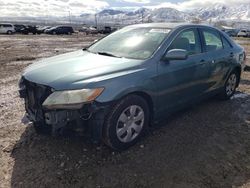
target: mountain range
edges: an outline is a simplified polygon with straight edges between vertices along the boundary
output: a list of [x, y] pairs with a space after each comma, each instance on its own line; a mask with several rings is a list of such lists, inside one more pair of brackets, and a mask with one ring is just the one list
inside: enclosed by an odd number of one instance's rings
[[101, 23], [115, 23], [130, 24], [135, 23], [146, 22], [166, 22], [177, 21], [181, 22], [186, 21], [197, 21], [197, 20], [209, 22], [209, 21], [213, 22], [220, 21], [250, 21], [250, 5], [240, 5], [236, 7], [228, 6], [221, 4], [215, 4], [215, 5], [203, 8], [199, 8], [191, 11], [180, 11], [176, 9], [172, 8], [156, 8], [154, 9], [142, 8], [132, 11], [126, 11], [114, 9], [106, 9], [96, 14], [83, 14], [79, 16], [87, 22], [91, 21], [95, 21], [95, 19]]
[[145, 22], [191, 22], [214, 23], [223, 21], [224, 22], [236, 24], [240, 28], [239, 24], [247, 25], [247, 27], [250, 27], [250, 4], [240, 4], [237, 6], [230, 6], [225, 4], [219, 3], [213, 5], [212, 2], [210, 6], [198, 8], [190, 10], [181, 11], [173, 8], [164, 7], [160, 8], [140, 8], [134, 9], [129, 11], [116, 8], [112, 9], [105, 9], [95, 14], [84, 13], [84, 12], [80, 15], [74, 15], [73, 11], [69, 17], [52, 16], [40, 17], [0, 17], [0, 21], [17, 22], [27, 22], [42, 23], [46, 25], [53, 23], [62, 24], [67, 24], [69, 23], [79, 25], [87, 24], [88, 25], [94, 25], [98, 22], [98, 25], [117, 25], [115, 24], [124, 25], [133, 24]]

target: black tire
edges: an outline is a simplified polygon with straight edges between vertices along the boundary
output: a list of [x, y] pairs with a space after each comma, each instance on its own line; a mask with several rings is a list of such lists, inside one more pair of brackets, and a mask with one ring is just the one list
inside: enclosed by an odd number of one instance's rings
[[8, 32], [7, 30], [7, 34], [10, 35], [13, 33], [13, 32], [9, 30]]
[[[103, 135], [103, 137], [105, 144], [114, 149], [119, 151], [124, 150], [133, 145], [138, 141], [145, 132], [148, 126], [150, 117], [149, 110], [149, 108], [147, 103], [142, 97], [135, 95], [128, 95], [128, 96], [124, 98], [114, 105], [114, 106], [110, 112], [107, 116], [104, 124]], [[143, 111], [144, 116], [143, 120], [139, 120], [140, 128], [141, 129], [139, 133], [136, 132], [134, 128], [129, 128], [135, 138], [132, 140], [128, 142], [123, 142], [119, 139], [117, 134], [118, 124], [118, 120], [122, 114], [127, 109], [132, 106], [136, 106], [139, 107], [135, 110], [141, 109], [138, 113]], [[123, 133], [128, 134], [128, 130], [127, 131]], [[125, 122], [123, 126], [127, 126], [125, 124]], [[135, 111], [134, 115], [137, 113]], [[128, 116], [132, 117], [130, 113], [130, 115]], [[139, 117], [139, 114], [136, 115]], [[134, 121], [132, 120], [130, 119], [130, 121]], [[137, 117], [133, 116], [135, 118]]]
[[51, 33], [54, 35], [58, 34], [54, 31]]
[[[234, 95], [239, 82], [240, 76], [236, 71], [232, 71], [234, 72], [231, 72], [225, 83], [225, 85], [224, 85], [222, 93], [220, 95], [220, 99], [224, 100], [228, 100]], [[232, 86], [231, 93], [230, 91], [229, 93], [227, 88], [230, 83], [229, 84], [230, 80], [230, 78], [231, 80], [233, 76], [234, 77], [235, 75], [236, 81], [236, 82], [234, 86], [233, 88]]]
[[52, 127], [44, 123], [33, 123], [34, 128], [37, 134], [44, 135], [50, 135], [52, 131]]

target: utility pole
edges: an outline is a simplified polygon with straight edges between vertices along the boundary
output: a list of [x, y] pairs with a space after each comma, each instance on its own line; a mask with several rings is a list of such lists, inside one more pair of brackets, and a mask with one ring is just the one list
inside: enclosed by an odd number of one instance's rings
[[143, 10], [141, 10], [141, 23], [143, 23], [143, 19], [144, 15], [143, 14]]
[[95, 14], [95, 22], [96, 30], [98, 25], [97, 20], [97, 14]]
[[69, 22], [71, 26], [71, 15], [70, 10], [68, 11], [69, 15]]

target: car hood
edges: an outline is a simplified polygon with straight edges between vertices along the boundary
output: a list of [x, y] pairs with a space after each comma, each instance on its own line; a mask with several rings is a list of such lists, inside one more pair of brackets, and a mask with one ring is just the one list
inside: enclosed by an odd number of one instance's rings
[[23, 77], [28, 80], [32, 82], [40, 84], [49, 86], [57, 90], [74, 89], [85, 87], [76, 83], [84, 83], [84, 80], [93, 82], [93, 80], [99, 80], [107, 78], [107, 75], [109, 75], [109, 79], [113, 76], [117, 76], [127, 74], [132, 71], [134, 72], [142, 62], [142, 60], [137, 60], [122, 58], [118, 58], [95, 54], [85, 51], [81, 50], [77, 51], [60, 55], [45, 59], [31, 65], [24, 70]]

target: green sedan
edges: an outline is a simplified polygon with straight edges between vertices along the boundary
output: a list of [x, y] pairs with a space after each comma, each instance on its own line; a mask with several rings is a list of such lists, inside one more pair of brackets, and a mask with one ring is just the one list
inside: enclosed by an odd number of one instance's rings
[[222, 32], [210, 26], [186, 24], [154, 23], [128, 26], [94, 43], [88, 48], [42, 60], [26, 68], [19, 82], [20, 97], [24, 99], [27, 116], [34, 125], [35, 129], [38, 133], [51, 133], [56, 135], [71, 129], [81, 129], [89, 133], [93, 141], [98, 143], [103, 142], [112, 148], [118, 150], [123, 150], [135, 144], [142, 136], [149, 126], [163, 119], [168, 115], [178, 110], [202, 99], [216, 95], [225, 100], [231, 98], [239, 84], [241, 75], [246, 59], [244, 49]]

